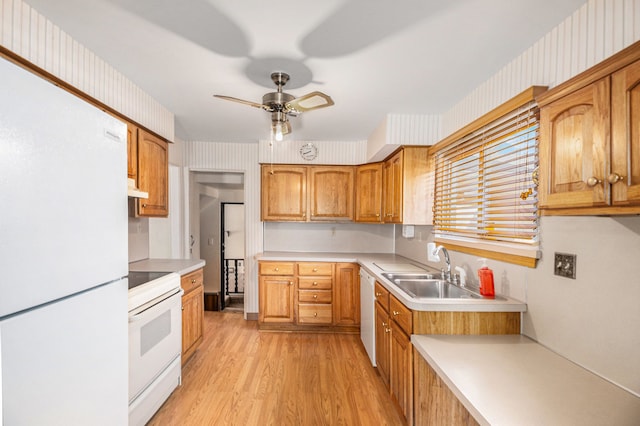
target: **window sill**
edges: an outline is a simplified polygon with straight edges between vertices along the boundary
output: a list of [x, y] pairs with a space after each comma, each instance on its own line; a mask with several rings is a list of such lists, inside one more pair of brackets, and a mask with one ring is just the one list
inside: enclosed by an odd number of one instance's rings
[[474, 240], [441, 236], [435, 236], [435, 242], [444, 246], [447, 250], [465, 253], [480, 257], [501, 261], [508, 263], [534, 268], [536, 267], [537, 261], [540, 257], [539, 247], [537, 245], [529, 247], [515, 244]]

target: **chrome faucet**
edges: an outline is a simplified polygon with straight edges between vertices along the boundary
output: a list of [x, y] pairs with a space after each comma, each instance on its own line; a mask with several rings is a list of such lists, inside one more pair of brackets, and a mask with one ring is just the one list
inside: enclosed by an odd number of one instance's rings
[[437, 256], [441, 251], [444, 255], [447, 268], [446, 271], [443, 268], [442, 273], [442, 278], [447, 281], [451, 281], [451, 266], [449, 254], [447, 250], [444, 246], [440, 245], [441, 246], [437, 246], [433, 253], [433, 254]]

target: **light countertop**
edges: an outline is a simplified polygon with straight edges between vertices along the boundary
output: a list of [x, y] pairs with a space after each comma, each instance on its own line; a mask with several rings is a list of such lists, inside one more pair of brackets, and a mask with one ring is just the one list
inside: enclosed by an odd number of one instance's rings
[[640, 424], [640, 398], [577, 365], [523, 335], [457, 336], [413, 335], [411, 339], [414, 346], [477, 421], [483, 425], [636, 425]]
[[381, 275], [385, 271], [380, 266], [384, 266], [388, 272], [396, 264], [398, 269], [404, 268], [408, 265], [412, 265], [433, 273], [439, 273], [440, 271], [397, 254], [371, 253], [336, 253], [314, 252], [265, 252], [255, 256], [258, 261], [289, 261], [344, 262], [357, 263], [370, 274], [408, 308], [419, 311], [445, 311], [482, 312], [526, 312], [526, 303], [508, 298], [484, 299], [416, 299], [409, 296], [392, 282]]
[[181, 275], [187, 274], [205, 266], [205, 261], [200, 259], [145, 259], [135, 262], [129, 263], [129, 270], [137, 272], [175, 272]]

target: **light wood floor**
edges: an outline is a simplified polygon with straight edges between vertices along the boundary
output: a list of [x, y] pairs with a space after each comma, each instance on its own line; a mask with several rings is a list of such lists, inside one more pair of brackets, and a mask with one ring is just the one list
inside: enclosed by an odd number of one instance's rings
[[183, 369], [182, 386], [175, 390], [148, 425], [401, 425], [402, 421], [391, 401], [389, 394], [368, 359], [358, 335], [259, 332], [255, 321], [245, 321], [241, 313], [207, 312], [205, 314], [205, 327], [203, 344]]

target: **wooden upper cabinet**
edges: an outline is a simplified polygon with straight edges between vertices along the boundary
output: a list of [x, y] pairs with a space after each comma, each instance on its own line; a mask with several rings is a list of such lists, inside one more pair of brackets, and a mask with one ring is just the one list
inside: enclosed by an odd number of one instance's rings
[[310, 221], [352, 221], [354, 218], [354, 182], [355, 168], [352, 166], [310, 166], [309, 170], [310, 192], [309, 202], [310, 206]]
[[383, 167], [383, 223], [399, 223], [419, 225], [428, 225], [432, 224], [433, 170], [430, 166], [427, 146], [405, 146], [384, 162]]
[[403, 182], [402, 178], [403, 162], [403, 149], [384, 162], [383, 169], [383, 221], [386, 223], [402, 223], [402, 200], [403, 193], [402, 186]]
[[540, 183], [542, 190], [538, 196], [541, 208], [589, 207], [606, 205], [608, 186], [602, 184], [606, 173], [605, 168], [610, 143], [609, 118], [609, 110], [610, 88], [609, 79], [605, 78], [595, 82], [548, 105], [541, 109], [540, 140]]
[[134, 179], [137, 186], [137, 170], [138, 164], [137, 151], [138, 147], [137, 140], [137, 127], [136, 127], [129, 123], [127, 123], [127, 147], [128, 155], [127, 153], [128, 167], [128, 178]]
[[640, 205], [640, 61], [636, 61], [612, 75], [612, 138], [611, 169], [607, 177], [607, 181], [611, 186], [613, 205], [619, 206], [634, 205]]
[[261, 209], [261, 221], [352, 221], [354, 217], [354, 192], [355, 166], [306, 166], [284, 165], [262, 165]]
[[274, 165], [262, 165], [261, 194], [262, 199], [261, 220], [266, 221], [306, 221], [307, 217], [307, 166]]
[[596, 215], [635, 214], [640, 213], [640, 42], [635, 44], [568, 81], [542, 94], [536, 98], [540, 106], [540, 129], [539, 204], [544, 214]]
[[375, 223], [380, 223], [382, 220], [382, 175], [383, 167], [382, 163], [372, 163], [363, 165], [357, 167], [356, 172], [355, 220], [356, 222]]
[[138, 130], [138, 148], [137, 152], [138, 162], [138, 186], [141, 190], [149, 193], [148, 199], [138, 199], [138, 214], [141, 216], [164, 217], [168, 216], [168, 143], [139, 128]]

